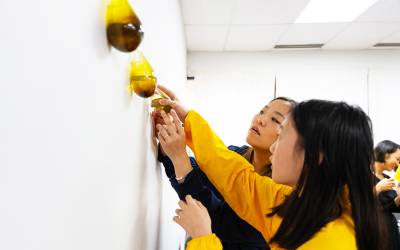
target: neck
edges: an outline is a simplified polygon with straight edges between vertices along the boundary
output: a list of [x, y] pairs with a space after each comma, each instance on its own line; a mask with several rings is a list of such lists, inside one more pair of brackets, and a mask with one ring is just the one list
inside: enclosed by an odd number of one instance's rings
[[376, 162], [374, 163], [375, 175], [375, 176], [380, 179], [383, 179], [384, 178], [383, 174], [383, 170], [385, 170], [384, 165], [384, 163]]
[[252, 162], [251, 162], [254, 167], [256, 172], [261, 175], [265, 172], [265, 166], [270, 163], [269, 156], [270, 158], [271, 154], [270, 152], [263, 149], [262, 150], [254, 148]]

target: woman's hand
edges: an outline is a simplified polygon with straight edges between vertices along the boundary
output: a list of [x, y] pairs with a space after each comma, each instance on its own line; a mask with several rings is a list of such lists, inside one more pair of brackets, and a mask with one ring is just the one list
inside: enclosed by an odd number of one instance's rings
[[377, 194], [379, 194], [381, 192], [391, 190], [395, 187], [395, 182], [393, 178], [387, 179], [388, 178], [384, 178], [377, 183], [375, 187], [376, 189]]
[[158, 85], [158, 88], [165, 93], [170, 97], [170, 101], [169, 99], [162, 99], [159, 101], [160, 105], [167, 106], [171, 106], [176, 112], [178, 116], [180, 121], [183, 123], [187, 115], [188, 111], [182, 104], [177, 97], [174, 92], [164, 86], [160, 85]]
[[193, 198], [189, 195], [185, 196], [186, 201], [179, 201], [178, 205], [179, 205], [180, 209], [176, 209], [176, 214], [178, 215], [173, 218], [174, 221], [185, 229], [192, 238], [196, 238], [208, 235], [212, 233], [211, 226], [211, 220], [207, 210], [202, 204], [202, 203]]
[[185, 133], [180, 121], [175, 111], [176, 110], [171, 110], [170, 115], [166, 114], [163, 110], [160, 113], [163, 120], [163, 125], [160, 123], [156, 125], [158, 137], [162, 148], [165, 154], [172, 159], [180, 158], [186, 154], [186, 150]]
[[169, 115], [162, 111], [160, 113], [163, 120], [164, 125], [158, 124], [156, 125], [158, 132], [158, 139], [159, 139], [162, 151], [171, 159], [174, 166], [175, 173], [177, 181], [183, 181], [185, 176], [193, 169], [186, 151], [186, 147], [185, 134], [184, 130], [176, 112], [172, 109]]

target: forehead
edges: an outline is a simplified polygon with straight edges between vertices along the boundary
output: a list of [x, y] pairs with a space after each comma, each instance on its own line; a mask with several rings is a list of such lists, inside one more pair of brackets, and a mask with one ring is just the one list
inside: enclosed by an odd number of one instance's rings
[[277, 115], [282, 116], [282, 118], [289, 113], [290, 109], [290, 103], [285, 101], [277, 100], [279, 101], [274, 101], [263, 107], [263, 110], [265, 110], [269, 112], [269, 113], [273, 113]]
[[290, 109], [291, 104], [289, 102], [282, 100], [275, 100], [269, 103], [269, 104], [265, 106], [265, 108], [270, 109], [274, 111], [278, 111], [278, 112], [286, 114]]
[[392, 156], [393, 155], [397, 157], [400, 157], [400, 149], [398, 149], [394, 152], [393, 152]]

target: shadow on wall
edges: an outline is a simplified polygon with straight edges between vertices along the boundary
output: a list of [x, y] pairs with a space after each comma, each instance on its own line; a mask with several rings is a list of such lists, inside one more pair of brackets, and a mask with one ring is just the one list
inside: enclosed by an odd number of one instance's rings
[[[140, 168], [137, 187], [140, 192], [138, 193], [135, 219], [131, 236], [130, 250], [160, 249], [161, 221], [161, 198], [162, 191], [160, 167], [156, 160], [157, 152], [157, 144], [153, 136], [152, 125], [152, 121], [149, 114], [149, 105], [142, 105], [142, 116], [144, 119], [141, 128], [141, 137], [137, 139], [141, 144], [141, 151], [136, 153], [138, 160], [137, 164]], [[150, 228], [149, 226], [155, 226], [155, 228]]]

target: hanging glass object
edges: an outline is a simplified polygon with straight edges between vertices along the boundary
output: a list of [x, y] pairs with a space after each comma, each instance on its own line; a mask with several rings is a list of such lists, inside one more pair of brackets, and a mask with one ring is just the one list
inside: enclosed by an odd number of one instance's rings
[[166, 106], [161, 105], [159, 102], [161, 99], [170, 99], [169, 96], [158, 88], [155, 91], [154, 95], [151, 98], [151, 107], [158, 111], [164, 110], [166, 113], [170, 112], [171, 108], [172, 107], [168, 105]]
[[145, 98], [152, 96], [155, 92], [156, 87], [157, 83], [157, 78], [153, 75], [153, 70], [150, 64], [141, 52], [136, 51], [133, 55], [133, 58], [131, 62], [130, 77], [130, 90], [134, 92], [138, 95]]
[[107, 8], [106, 15], [106, 20], [107, 38], [110, 44], [115, 48], [121, 51], [125, 52], [129, 52], [133, 51], [138, 47], [142, 40], [144, 33], [141, 28], [141, 23], [139, 19], [131, 7], [127, 0], [111, 0]]
[[400, 164], [398, 163], [397, 162], [397, 167], [394, 177], [396, 181], [400, 183]]

